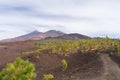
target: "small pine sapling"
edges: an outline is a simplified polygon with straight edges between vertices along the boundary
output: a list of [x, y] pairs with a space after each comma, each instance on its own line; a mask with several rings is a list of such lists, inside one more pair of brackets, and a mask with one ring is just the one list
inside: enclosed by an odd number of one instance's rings
[[68, 66], [68, 64], [66, 60], [64, 59], [63, 58], [61, 62], [62, 66], [62, 70], [65, 71], [66, 71], [66, 70]]
[[54, 79], [54, 75], [52, 74], [44, 74], [43, 76], [43, 80], [49, 80]]

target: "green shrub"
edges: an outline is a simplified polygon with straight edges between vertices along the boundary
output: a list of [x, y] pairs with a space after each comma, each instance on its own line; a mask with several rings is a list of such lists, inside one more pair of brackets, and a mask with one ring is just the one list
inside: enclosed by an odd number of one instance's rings
[[77, 40], [73, 40], [57, 39], [49, 39], [41, 40], [36, 42], [36, 45], [38, 49], [37, 49], [31, 53], [36, 53], [38, 58], [39, 58], [39, 54], [46, 53], [58, 54], [59, 55], [68, 56], [69, 54], [76, 53], [81, 53], [85, 54], [91, 51], [96, 51], [100, 52], [109, 53], [109, 54], [113, 53], [119, 56], [120, 56], [120, 44], [119, 39], [110, 39], [110, 38], [106, 36], [106, 38], [92, 39]]
[[66, 60], [64, 59], [63, 58], [61, 62], [62, 64], [62, 70], [65, 71], [66, 71], [66, 70], [68, 66], [68, 64]]
[[18, 58], [12, 63], [7, 64], [7, 67], [0, 72], [0, 80], [32, 80], [36, 77], [36, 73], [35, 72], [34, 73], [35, 69], [34, 65], [27, 60], [25, 61], [20, 58]]
[[54, 79], [54, 75], [50, 74], [44, 74], [43, 76], [43, 80], [49, 80]]

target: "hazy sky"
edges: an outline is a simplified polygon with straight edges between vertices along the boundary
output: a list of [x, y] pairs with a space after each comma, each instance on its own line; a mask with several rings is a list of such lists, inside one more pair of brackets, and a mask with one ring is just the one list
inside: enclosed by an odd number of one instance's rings
[[51, 29], [58, 30], [69, 33], [71, 32], [74, 33], [79, 33], [91, 36], [105, 36], [107, 35], [111, 37], [119, 37], [120, 39], [120, 0], [0, 0], [0, 39], [2, 39], [19, 36], [33, 31], [36, 30], [43, 31], [41, 32], [46, 31]]

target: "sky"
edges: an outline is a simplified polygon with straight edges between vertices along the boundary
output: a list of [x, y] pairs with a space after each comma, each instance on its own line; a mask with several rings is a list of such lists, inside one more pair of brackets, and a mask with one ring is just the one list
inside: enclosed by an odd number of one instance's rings
[[78, 33], [94, 37], [102, 37], [107, 36], [115, 38], [120, 38], [120, 0], [0, 0], [0, 40], [4, 39], [11, 38], [26, 34], [31, 32], [35, 30], [37, 30], [41, 32], [44, 32], [50, 30], [57, 30], [62, 31], [68, 33]]

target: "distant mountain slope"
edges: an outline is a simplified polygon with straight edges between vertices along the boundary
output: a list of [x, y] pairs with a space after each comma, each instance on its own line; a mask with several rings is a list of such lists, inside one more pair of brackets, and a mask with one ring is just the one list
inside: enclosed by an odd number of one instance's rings
[[58, 38], [67, 39], [71, 39], [75, 40], [80, 39], [90, 39], [91, 37], [84, 35], [76, 33], [71, 33], [73, 34], [66, 34], [58, 37]]
[[43, 32], [35, 31], [32, 32], [25, 35], [20, 36], [13, 39], [21, 39], [25, 38], [28, 39], [34, 37], [35, 35], [39, 35]]
[[84, 39], [90, 39], [91, 37], [84, 35], [76, 33], [68, 34], [64, 33], [60, 31], [52, 30], [48, 30], [50, 31], [44, 32], [34, 31], [28, 34], [14, 38], [10, 39], [7, 39], [0, 42], [11, 42], [20, 41], [33, 40], [39, 40], [47, 38], [52, 38], [65, 39], [73, 40]]
[[21, 36], [15, 38], [9, 39], [4, 40], [4, 42], [9, 42], [20, 41], [33, 40], [39, 40], [44, 39], [48, 37], [56, 37], [61, 36], [66, 34], [60, 31], [51, 30], [43, 33], [38, 31], [34, 31], [28, 34]]
[[67, 34], [60, 31], [51, 30], [49, 31], [48, 31], [42, 34], [42, 35], [44, 38], [51, 37], [57, 37]]
[[20, 37], [26, 36], [24, 37], [28, 36], [32, 36], [43, 33], [41, 32], [40, 32], [36, 30], [28, 34], [21, 36]]

